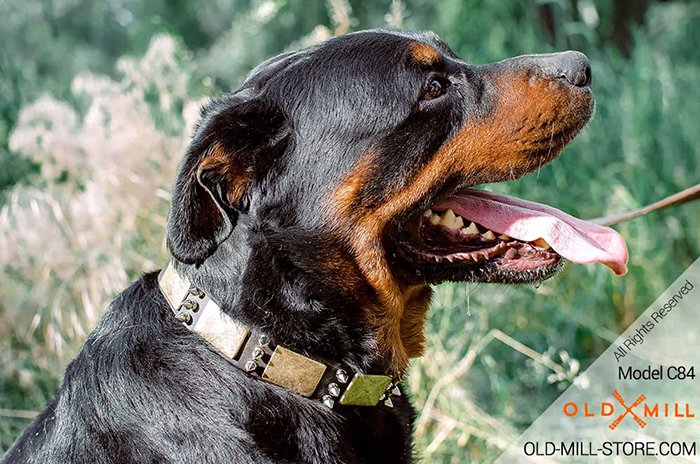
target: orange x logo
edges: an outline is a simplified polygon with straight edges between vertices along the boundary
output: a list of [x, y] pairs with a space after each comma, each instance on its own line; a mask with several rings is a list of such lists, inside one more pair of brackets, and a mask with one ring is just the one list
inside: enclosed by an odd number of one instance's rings
[[634, 403], [629, 407], [626, 406], [621, 396], [617, 390], [613, 390], [613, 395], [618, 401], [625, 409], [625, 412], [618, 417], [609, 427], [612, 430], [616, 430], [615, 429], [628, 413], [632, 415], [634, 419], [640, 427], [640, 428], [644, 428], [647, 424], [638, 416], [631, 410], [646, 400], [646, 395], [640, 395]]

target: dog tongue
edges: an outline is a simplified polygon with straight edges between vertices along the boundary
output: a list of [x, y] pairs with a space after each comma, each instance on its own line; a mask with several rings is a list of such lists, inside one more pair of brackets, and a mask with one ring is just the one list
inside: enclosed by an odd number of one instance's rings
[[624, 275], [627, 271], [628, 252], [623, 238], [613, 229], [576, 218], [549, 206], [508, 196], [494, 194], [480, 190], [468, 189], [460, 192], [435, 207], [439, 210], [450, 208], [456, 213], [498, 233], [504, 234], [522, 241], [533, 241], [541, 237], [560, 255], [576, 263], [590, 263], [599, 262], [609, 267], [617, 275]]

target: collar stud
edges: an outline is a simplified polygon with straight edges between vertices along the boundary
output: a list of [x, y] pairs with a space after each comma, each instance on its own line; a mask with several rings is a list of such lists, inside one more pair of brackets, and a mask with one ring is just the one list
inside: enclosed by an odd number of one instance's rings
[[340, 369], [336, 370], [336, 377], [337, 381], [343, 384], [347, 383], [347, 382], [349, 378], [347, 372], [343, 369]]

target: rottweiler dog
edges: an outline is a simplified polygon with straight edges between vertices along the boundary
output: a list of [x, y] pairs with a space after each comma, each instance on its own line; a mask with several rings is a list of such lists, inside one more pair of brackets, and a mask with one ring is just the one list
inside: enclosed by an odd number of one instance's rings
[[412, 425], [415, 412], [401, 382], [411, 358], [421, 356], [432, 285], [445, 281], [525, 283], [552, 277], [565, 260], [605, 263], [618, 274], [624, 273], [627, 255], [624, 243], [613, 230], [585, 222], [547, 206], [471, 188], [480, 184], [514, 180], [552, 161], [590, 119], [594, 109], [589, 62], [580, 52], [522, 56], [480, 67], [461, 60], [433, 33], [373, 30], [341, 36], [300, 51], [286, 53], [263, 62], [248, 75], [239, 89], [208, 104], [176, 175], [168, 221], [167, 242], [173, 258], [161, 272], [143, 276], [115, 299], [68, 368], [60, 392], [3, 457], [2, 463], [408, 463], [413, 461]]

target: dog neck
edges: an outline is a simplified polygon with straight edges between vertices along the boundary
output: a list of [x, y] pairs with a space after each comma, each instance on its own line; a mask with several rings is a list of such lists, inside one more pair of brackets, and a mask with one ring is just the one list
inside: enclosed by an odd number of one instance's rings
[[214, 254], [198, 266], [177, 264], [178, 270], [219, 302], [223, 311], [257, 331], [268, 334], [274, 341], [297, 351], [348, 364], [363, 372], [400, 377], [406, 372], [409, 358], [422, 354], [423, 329], [430, 293], [429, 287], [425, 286], [424, 291], [413, 291], [401, 298], [403, 308], [383, 309], [377, 290], [364, 281], [347, 277], [352, 257], [342, 255], [339, 246], [327, 246], [308, 239], [302, 247], [298, 237], [281, 236], [278, 232], [264, 234], [248, 225], [244, 217], [228, 239], [221, 244]]

